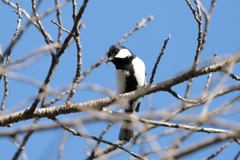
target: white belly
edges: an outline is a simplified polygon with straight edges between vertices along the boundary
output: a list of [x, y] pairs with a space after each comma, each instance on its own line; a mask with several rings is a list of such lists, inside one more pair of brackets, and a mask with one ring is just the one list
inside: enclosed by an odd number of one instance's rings
[[126, 82], [125, 84], [126, 80], [126, 77], [130, 75], [131, 74], [127, 71], [121, 70], [116, 70], [117, 85], [117, 90], [119, 94], [120, 92], [120, 94], [125, 92], [125, 88]]

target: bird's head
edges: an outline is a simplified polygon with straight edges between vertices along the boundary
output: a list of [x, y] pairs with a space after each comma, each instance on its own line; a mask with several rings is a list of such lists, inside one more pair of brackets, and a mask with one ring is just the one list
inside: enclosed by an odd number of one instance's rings
[[124, 59], [132, 56], [132, 53], [126, 48], [122, 46], [114, 45], [112, 45], [109, 50], [108, 53], [108, 60], [107, 58], [106, 63], [110, 66], [109, 62], [113, 62], [113, 64], [115, 60], [118, 59]]

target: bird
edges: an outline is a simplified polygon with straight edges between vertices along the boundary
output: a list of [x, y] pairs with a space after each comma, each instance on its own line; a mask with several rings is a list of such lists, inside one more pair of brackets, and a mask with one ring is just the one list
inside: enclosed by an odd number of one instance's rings
[[[112, 62], [115, 66], [116, 70], [116, 74], [117, 88], [118, 94], [121, 94], [133, 91], [141, 88], [145, 86], [146, 84], [146, 68], [144, 63], [140, 58], [133, 54], [130, 50], [123, 46], [116, 45], [112, 45], [108, 51], [107, 56], [108, 54], [108, 60], [107, 58], [106, 63], [110, 66], [110, 62]], [[133, 141], [133, 125], [131, 121], [129, 120], [123, 120], [119, 134], [119, 137], [118, 137], [120, 141], [129, 141], [129, 142]], [[138, 98], [131, 100], [127, 102], [126, 103], [124, 107], [125, 109], [125, 113], [130, 115], [135, 113], [134, 112], [134, 111], [139, 112], [142, 97], [138, 97]]]

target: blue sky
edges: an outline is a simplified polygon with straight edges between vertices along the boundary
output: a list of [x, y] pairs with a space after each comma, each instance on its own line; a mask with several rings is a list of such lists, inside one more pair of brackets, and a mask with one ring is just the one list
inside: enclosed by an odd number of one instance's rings
[[[197, 23], [185, 1], [176, 0], [162, 1], [129, 1], [125, 0], [119, 1], [112, 1], [108, 0], [94, 1], [90, 0], [81, 20], [85, 25], [87, 29], [81, 29], [81, 33], [80, 37], [82, 48], [82, 57], [83, 63], [82, 70], [86, 71], [92, 64], [96, 62], [104, 55], [111, 45], [116, 43], [143, 18], [147, 18], [153, 14], [154, 20], [147, 23], [147, 27], [139, 29], [130, 36], [126, 40], [122, 45], [128, 48], [143, 60], [147, 69], [148, 79], [150, 78], [151, 72], [165, 39], [171, 34], [171, 38], [167, 45], [165, 52], [160, 62], [154, 81], [156, 83], [166, 80], [180, 73], [185, 69], [191, 67], [196, 52], [198, 28]], [[206, 44], [200, 59], [202, 61], [213, 58], [214, 53], [218, 53], [219, 60], [224, 56], [229, 56], [234, 55], [239, 48], [240, 36], [239, 30], [240, 26], [239, 18], [240, 12], [239, 8], [240, 4], [239, 0], [223, 1], [217, 0], [211, 19]], [[32, 135], [27, 143], [25, 150], [29, 159], [57, 159], [58, 147], [62, 137], [63, 130], [59, 128], [54, 130], [36, 132]], [[51, 88], [57, 88], [64, 85], [71, 84], [76, 68], [76, 47], [73, 43], [65, 52], [62, 57], [50, 84]], [[16, 28], [18, 16], [13, 12], [13, 8], [0, 1], [0, 42], [3, 53], [10, 43]], [[16, 59], [45, 44], [44, 38], [35, 26], [31, 25], [27, 32], [23, 35], [20, 41], [14, 46], [11, 56], [11, 60]], [[91, 84], [97, 84], [111, 89], [116, 91], [115, 74], [115, 68], [113, 65], [109, 66], [103, 63], [84, 79], [82, 83]], [[37, 95], [38, 88], [9, 78], [9, 95], [6, 101], [6, 109], [7, 109], [29, 97]], [[14, 72], [34, 79], [43, 82], [51, 62], [51, 56], [48, 55], [36, 63], [25, 69], [13, 71]], [[83, 138], [75, 137], [69, 134], [69, 139], [63, 151], [63, 159], [82, 159], [87, 158], [83, 150], [87, 145]], [[170, 104], [181, 103], [166, 92], [160, 92], [152, 95], [153, 105], [155, 110], [167, 108]], [[11, 159], [16, 151], [16, 148], [10, 140], [6, 137], [0, 137], [0, 154], [0, 159]], [[77, 90], [73, 100], [76, 103], [105, 97], [107, 96], [93, 91], [85, 90]], [[56, 12], [53, 12], [41, 21], [47, 32], [50, 33], [54, 40], [57, 41], [58, 27], [50, 21], [52, 20], [57, 21]], [[73, 23], [72, 18], [72, 6], [70, 2], [61, 9], [62, 15], [63, 27], [71, 31]], [[209, 147], [209, 148], [182, 158], [183, 159], [201, 159], [210, 155], [226, 142]], [[239, 146], [234, 142], [214, 159], [233, 159], [239, 150]], [[190, 96], [193, 98], [198, 95], [203, 91], [207, 76], [202, 76], [194, 80]], [[90, 123], [85, 126], [89, 134], [97, 137], [107, 125], [106, 121], [105, 122]], [[211, 103], [210, 110], [218, 107], [240, 93], [235, 92], [218, 98]], [[119, 124], [115, 124], [103, 138], [115, 143], [118, 137]], [[213, 136], [205, 133], [195, 133], [189, 139], [183, 142], [183, 147], [196, 142], [206, 137]], [[38, 13], [40, 15], [47, 9], [54, 6], [54, 1], [48, 1], [44, 0], [39, 8]], [[173, 135], [158, 140], [160, 146], [167, 147], [173, 142]], [[184, 96], [187, 82], [172, 87], [178, 94]], [[31, 14], [32, 10], [30, 1], [18, 1], [21, 7]], [[77, 118], [86, 115], [86, 113], [77, 113], [69, 115], [63, 115], [57, 118], [64, 119]], [[221, 116], [221, 118], [238, 121], [239, 113], [227, 116]], [[26, 124], [30, 125], [34, 120], [30, 120], [14, 124], [12, 128], [16, 128]], [[143, 114], [147, 109], [147, 98], [144, 98], [140, 110]], [[158, 127], [150, 132], [154, 135], [169, 128]], [[112, 159], [125, 159], [131, 157], [126, 152]], [[208, 12], [211, 2], [206, 0], [202, 2]], [[3, 81], [0, 82], [0, 98], [3, 97]], [[225, 85], [237, 84], [235, 81], [229, 78]], [[239, 76], [239, 64], [234, 67], [234, 73]], [[38, 123], [52, 123], [49, 119], [43, 119]], [[130, 150], [137, 153], [139, 152], [139, 147], [130, 148]], [[21, 26], [25, 26], [27, 19], [23, 16]], [[203, 107], [199, 107], [195, 110], [195, 114], [199, 114]], [[83, 1], [77, 1], [79, 9]], [[68, 34], [63, 32], [63, 41]], [[156, 158], [157, 154], [153, 154], [150, 158]], [[19, 110], [29, 107], [30, 103]], [[211, 61], [202, 65], [211, 65]], [[56, 105], [63, 103], [65, 101], [59, 101]], [[103, 144], [99, 147], [103, 148], [107, 145]], [[6, 129], [7, 128], [0, 128], [0, 132]], [[147, 144], [145, 149], [150, 149]], [[52, 99], [54, 97], [49, 97], [48, 101]], [[19, 134], [23, 137], [25, 134]], [[13, 0], [15, 4], [17, 1]], [[193, 1], [190, 2], [194, 5]]]

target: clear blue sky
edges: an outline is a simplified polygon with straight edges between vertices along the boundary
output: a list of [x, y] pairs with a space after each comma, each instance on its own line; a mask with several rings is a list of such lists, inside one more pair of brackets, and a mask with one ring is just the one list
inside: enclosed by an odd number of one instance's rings
[[[184, 0], [154, 1], [126, 1], [128, 0], [114, 1], [106, 0], [96, 1], [90, 0], [86, 9], [83, 15], [82, 21], [85, 25], [87, 29], [81, 29], [81, 33], [80, 37], [82, 48], [83, 71], [85, 71], [94, 63], [103, 56], [111, 45], [116, 43], [143, 18], [154, 15], [154, 21], [148, 22], [146, 28], [142, 28], [126, 39], [122, 45], [128, 48], [145, 62], [149, 79], [158, 54], [160, 51], [165, 39], [171, 34], [171, 38], [159, 65], [154, 82], [157, 83], [170, 78], [180, 73], [184, 69], [189, 68], [193, 62], [197, 45], [198, 26], [193, 16], [191, 11]], [[239, 47], [240, 41], [239, 0], [223, 1], [217, 0], [211, 19], [205, 48], [200, 59], [202, 61], [213, 58], [214, 53], [218, 53], [219, 60], [221, 56], [230, 56], [236, 53]], [[27, 155], [30, 160], [41, 159], [49, 160], [57, 158], [58, 146], [62, 137], [63, 129], [59, 129], [37, 132], [32, 135], [26, 145], [25, 150]], [[76, 66], [76, 47], [74, 43], [65, 52], [61, 58], [57, 69], [51, 81], [50, 85], [53, 89], [71, 83], [75, 74]], [[12, 12], [14, 9], [0, 1], [0, 42], [3, 53], [10, 43], [16, 28], [18, 15]], [[35, 26], [31, 25], [29, 29], [23, 36], [20, 42], [15, 45], [11, 55], [12, 60], [20, 57], [45, 44], [44, 38]], [[6, 109], [7, 109], [27, 98], [37, 94], [38, 88], [9, 78], [9, 95], [6, 101]], [[104, 63], [84, 79], [83, 83], [101, 85], [116, 91], [115, 76], [115, 69], [112, 64], [110, 68]], [[68, 141], [63, 152], [63, 159], [82, 159], [87, 158], [83, 150], [87, 145], [83, 138], [73, 136], [69, 134]], [[45, 78], [51, 61], [51, 56], [47, 56], [40, 61], [34, 64], [30, 67], [23, 70], [12, 71], [42, 82]], [[179, 102], [166, 92], [152, 94], [153, 104], [155, 110], [163, 109], [174, 103]], [[7, 137], [0, 137], [0, 159], [11, 159], [17, 149]], [[77, 90], [73, 100], [75, 102], [82, 102], [105, 97], [107, 96], [93, 91], [81, 90]], [[54, 40], [57, 41], [58, 27], [50, 21], [52, 20], [57, 21], [56, 11], [43, 19], [42, 23], [47, 32], [50, 33]], [[72, 17], [72, 6], [70, 2], [61, 9], [62, 15], [63, 27], [70, 30], [73, 24]], [[236, 155], [240, 147], [234, 142], [214, 159], [220, 160], [231, 159]], [[226, 142], [212, 146], [207, 149], [182, 158], [183, 159], [201, 159], [210, 155]], [[90, 123], [85, 126], [89, 134], [97, 137], [107, 125], [106, 121], [97, 123]], [[192, 89], [190, 94], [192, 98], [202, 93], [207, 76], [202, 76], [194, 81]], [[103, 138], [115, 143], [118, 137], [119, 124], [115, 124]], [[217, 99], [210, 105], [210, 110], [218, 107], [239, 93], [235, 92]], [[186, 146], [211, 135], [203, 133], [196, 133], [181, 145]], [[44, 0], [38, 11], [39, 15], [49, 8], [54, 6], [54, 0], [50, 1]], [[168, 136], [159, 140], [159, 145], [166, 147], [172, 143], [173, 136]], [[32, 10], [30, 1], [18, 1], [21, 7], [31, 14]], [[185, 92], [186, 82], [172, 88], [179, 94], [183, 96]], [[75, 113], [75, 114], [59, 116], [59, 119], [76, 118], [87, 114], [85, 113]], [[239, 113], [228, 116], [220, 116], [223, 118], [238, 121]], [[26, 124], [30, 125], [33, 120], [13, 124], [12, 128], [16, 128]], [[150, 132], [152, 134], [157, 134], [168, 128], [159, 127]], [[140, 110], [142, 114], [147, 108], [147, 102], [145, 97]], [[120, 157], [115, 157], [112, 159], [125, 159], [131, 156], [124, 152]], [[201, 0], [208, 12], [211, 1]], [[0, 82], [0, 100], [3, 96], [3, 81]], [[235, 66], [234, 73], [239, 76], [239, 64]], [[229, 78], [225, 85], [235, 84], [236, 82]], [[138, 153], [139, 149], [137, 146], [129, 150]], [[27, 20], [24, 15], [21, 26], [25, 25]], [[53, 123], [47, 119], [41, 119], [40, 123], [46, 122]], [[83, 1], [77, 1], [79, 9]], [[200, 113], [201, 107], [196, 110], [196, 114]], [[63, 40], [68, 34], [63, 32]], [[156, 158], [157, 154], [153, 154], [150, 158]], [[30, 103], [19, 110], [29, 107]], [[54, 105], [62, 104], [62, 100]], [[107, 146], [103, 144], [99, 147], [103, 148]], [[6, 129], [7, 128], [0, 128], [0, 132]], [[145, 149], [150, 149], [148, 145]], [[20, 136], [24, 137], [25, 133]], [[194, 5], [193, 0], [190, 1]], [[211, 64], [211, 62], [203, 65]], [[13, 0], [15, 4], [17, 1]]]

